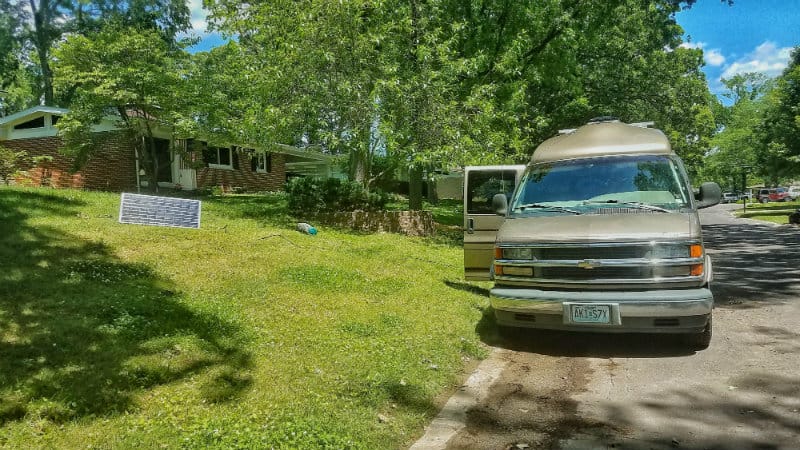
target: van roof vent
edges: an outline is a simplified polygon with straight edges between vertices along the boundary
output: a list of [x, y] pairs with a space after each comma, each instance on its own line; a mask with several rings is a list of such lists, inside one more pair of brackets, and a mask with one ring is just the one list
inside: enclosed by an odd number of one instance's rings
[[649, 121], [645, 122], [640, 122], [628, 124], [630, 125], [643, 128], [649, 128], [654, 126], [656, 124], [652, 121]]
[[621, 121], [617, 117], [613, 116], [601, 116], [590, 119], [588, 122], [589, 124], [598, 123], [617, 122]]

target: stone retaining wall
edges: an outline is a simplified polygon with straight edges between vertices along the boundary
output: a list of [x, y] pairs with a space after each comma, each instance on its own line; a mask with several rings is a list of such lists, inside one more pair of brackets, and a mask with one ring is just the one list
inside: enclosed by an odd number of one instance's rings
[[412, 236], [432, 236], [435, 231], [433, 218], [430, 211], [378, 211], [374, 212], [364, 211], [355, 211], [353, 212], [342, 212], [326, 214], [319, 217], [322, 222], [332, 225], [350, 228], [357, 231], [380, 232], [386, 232], [397, 233]]

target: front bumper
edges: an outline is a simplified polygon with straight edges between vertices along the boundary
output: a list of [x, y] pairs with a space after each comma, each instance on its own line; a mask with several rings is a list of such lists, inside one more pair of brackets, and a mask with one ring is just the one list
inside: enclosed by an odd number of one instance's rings
[[[579, 331], [608, 332], [687, 333], [700, 333], [705, 328], [713, 308], [713, 296], [708, 288], [641, 291], [554, 291], [501, 287], [496, 287], [490, 291], [491, 302], [499, 326], [508, 326]], [[574, 323], [569, 312], [572, 305], [609, 305], [610, 314], [609, 323]]]

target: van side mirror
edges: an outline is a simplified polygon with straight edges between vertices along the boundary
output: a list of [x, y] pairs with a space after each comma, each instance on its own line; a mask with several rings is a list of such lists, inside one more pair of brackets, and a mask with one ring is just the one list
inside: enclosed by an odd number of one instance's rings
[[508, 211], [508, 201], [505, 193], [499, 193], [493, 196], [492, 203], [492, 207], [495, 213], [498, 215], [506, 216]]
[[694, 197], [697, 201], [697, 208], [700, 209], [709, 207], [720, 203], [722, 194], [720, 186], [716, 183], [712, 182], [708, 182], [701, 185], [698, 194]]

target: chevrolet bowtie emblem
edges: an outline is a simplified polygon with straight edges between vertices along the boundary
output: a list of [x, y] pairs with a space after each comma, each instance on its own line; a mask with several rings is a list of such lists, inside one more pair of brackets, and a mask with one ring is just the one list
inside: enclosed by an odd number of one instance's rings
[[598, 266], [598, 262], [594, 260], [584, 260], [579, 262], [577, 265], [580, 268], [586, 269], [588, 270], [593, 269]]

